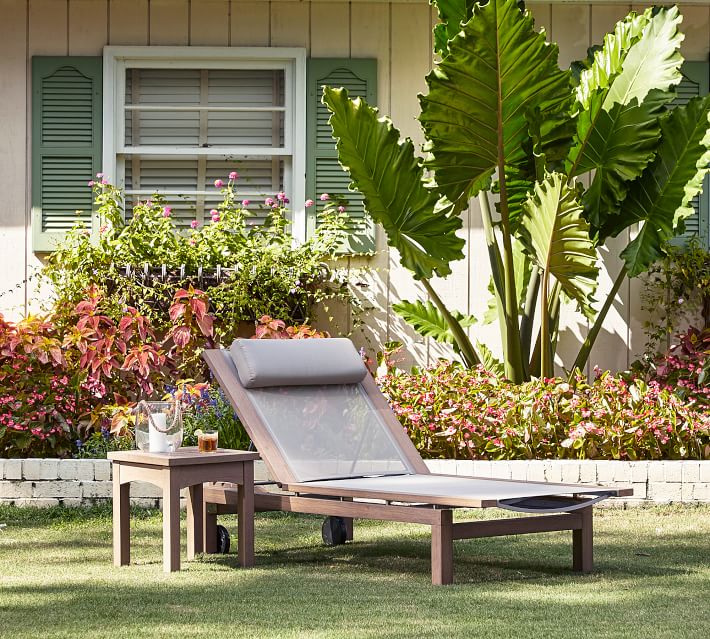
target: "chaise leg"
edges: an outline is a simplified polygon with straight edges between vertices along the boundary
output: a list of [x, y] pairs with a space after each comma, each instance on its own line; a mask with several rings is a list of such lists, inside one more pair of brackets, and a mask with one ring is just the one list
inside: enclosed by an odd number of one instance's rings
[[431, 558], [432, 585], [449, 585], [453, 583], [453, 531], [452, 510], [440, 510], [440, 523], [432, 525]]
[[579, 510], [582, 521], [582, 527], [573, 531], [573, 570], [584, 573], [590, 573], [593, 569], [593, 506]]

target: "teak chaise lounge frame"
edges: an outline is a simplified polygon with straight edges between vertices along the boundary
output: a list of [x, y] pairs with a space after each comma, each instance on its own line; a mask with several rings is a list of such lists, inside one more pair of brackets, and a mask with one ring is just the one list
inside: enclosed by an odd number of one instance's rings
[[[570, 484], [556, 484], [436, 475], [430, 472], [369, 374], [360, 381], [361, 388], [386, 426], [393, 441], [413, 471], [411, 475], [320, 479], [299, 482], [242, 382], [228, 350], [206, 350], [203, 356], [260, 454], [274, 483], [271, 490], [256, 486], [254, 498], [255, 511], [277, 511], [316, 514], [345, 519], [348, 540], [352, 540], [352, 519], [361, 518], [431, 525], [431, 572], [433, 585], [441, 585], [453, 583], [453, 540], [530, 533], [572, 530], [573, 570], [587, 573], [593, 569], [593, 504], [607, 497], [631, 495], [632, 489]], [[238, 512], [238, 492], [227, 484], [205, 486], [204, 497], [207, 507], [204, 544], [207, 552], [216, 552], [216, 519], [219, 514]], [[453, 509], [458, 507], [473, 508], [499, 507], [517, 511], [539, 513], [532, 517], [499, 519], [486, 521], [453, 522]], [[443, 490], [409, 490], [407, 483], [441, 483], [450, 488]], [[502, 493], [502, 499], [490, 494]]]

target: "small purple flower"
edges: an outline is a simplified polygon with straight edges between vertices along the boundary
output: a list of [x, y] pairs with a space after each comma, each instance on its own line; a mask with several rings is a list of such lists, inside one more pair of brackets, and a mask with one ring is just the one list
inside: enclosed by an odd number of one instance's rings
[[216, 179], [218, 180], [215, 180], [214, 185], [216, 188], [221, 188], [224, 186], [224, 182], [220, 179]]
[[320, 200], [323, 201], [327, 201], [331, 198], [330, 197], [328, 193], [324, 193], [320, 195]]
[[274, 205], [275, 201], [270, 197], [265, 199], [265, 205], [270, 207]]
[[342, 206], [338, 206], [337, 211], [341, 213], [344, 213], [346, 209], [345, 207], [341, 205]]
[[199, 221], [195, 219], [196, 220], [192, 220], [190, 225], [192, 229], [196, 229], [199, 225]]
[[171, 207], [167, 206], [163, 208], [163, 217], [170, 217], [172, 211]]

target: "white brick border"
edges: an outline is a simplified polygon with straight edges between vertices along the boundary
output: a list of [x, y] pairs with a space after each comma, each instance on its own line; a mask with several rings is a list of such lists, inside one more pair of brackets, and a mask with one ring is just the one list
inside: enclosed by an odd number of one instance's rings
[[[521, 480], [592, 484], [602, 484], [610, 486], [630, 485], [635, 489], [633, 498], [614, 499], [604, 503], [623, 505], [649, 503], [710, 503], [710, 461], [643, 461], [633, 462], [584, 460], [477, 461], [463, 460], [427, 460], [427, 466], [434, 472], [459, 475]], [[0, 503], [23, 505], [48, 506], [61, 504], [74, 506], [105, 501], [111, 499], [111, 465], [108, 460], [74, 459], [0, 459]], [[135, 482], [131, 487], [132, 503], [156, 508], [160, 501], [160, 489], [149, 484]], [[265, 470], [261, 462], [256, 462], [256, 478], [265, 478]]]

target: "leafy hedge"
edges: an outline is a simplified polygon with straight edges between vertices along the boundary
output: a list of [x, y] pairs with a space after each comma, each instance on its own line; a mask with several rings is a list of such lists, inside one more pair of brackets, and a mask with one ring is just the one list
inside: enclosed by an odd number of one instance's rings
[[376, 379], [420, 453], [431, 458], [510, 459], [557, 458], [576, 459], [598, 458], [621, 460], [682, 459], [710, 459], [710, 414], [704, 406], [681, 398], [656, 382], [629, 380], [601, 371], [591, 383], [580, 377], [570, 384], [558, 378], [547, 378], [516, 385], [496, 377], [481, 368], [467, 369], [452, 363], [442, 363], [436, 367], [407, 373], [391, 368]]

